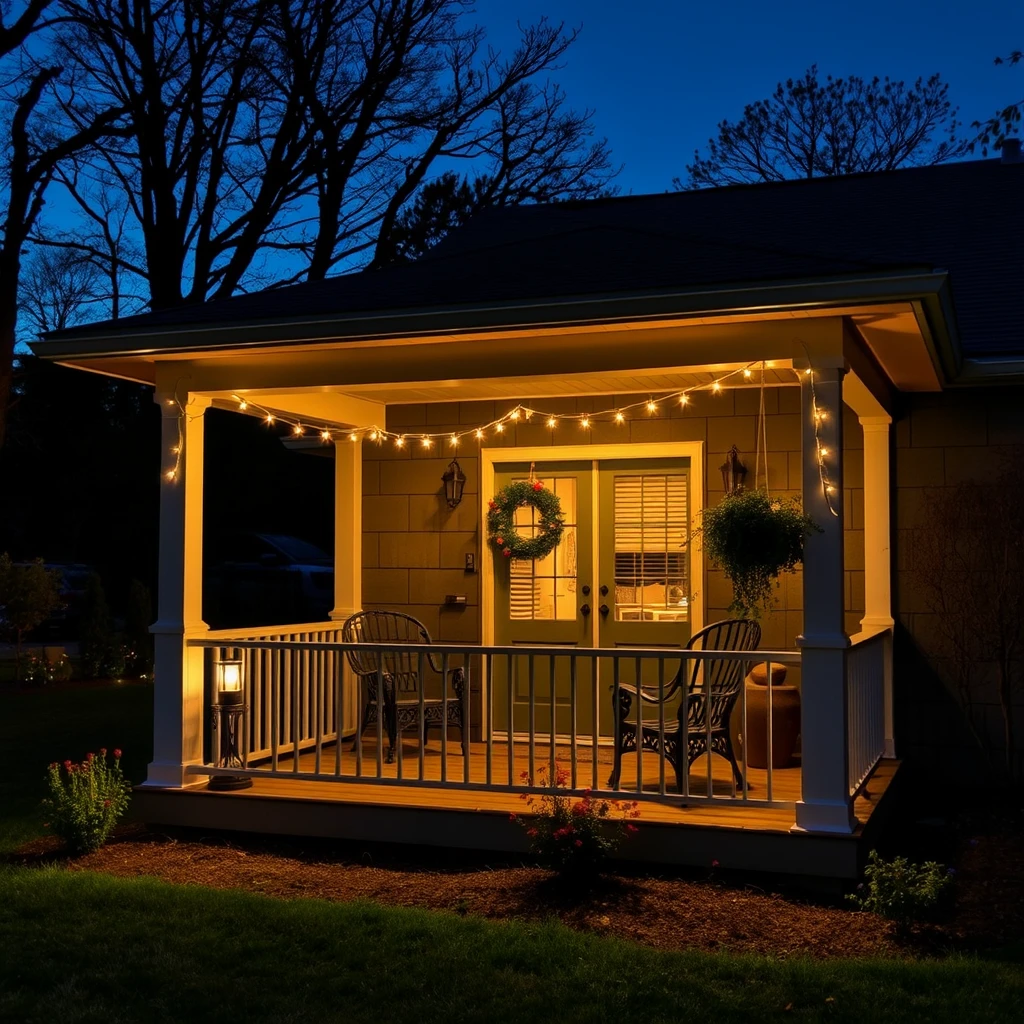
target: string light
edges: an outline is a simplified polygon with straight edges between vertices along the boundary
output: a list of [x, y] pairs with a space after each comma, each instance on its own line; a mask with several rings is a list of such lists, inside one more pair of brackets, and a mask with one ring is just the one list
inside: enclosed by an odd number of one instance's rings
[[405, 442], [404, 437], [400, 436], [395, 440], [396, 447], [401, 448], [404, 446]]
[[681, 395], [679, 400], [681, 406], [685, 407], [689, 403], [689, 398], [687, 394]]
[[453, 447], [457, 447], [459, 443], [459, 440], [456, 434], [453, 433], [450, 438], [450, 443]]
[[173, 469], [166, 471], [165, 476], [168, 481], [174, 481], [177, 475], [176, 470]]
[[516, 408], [511, 411], [510, 415], [510, 419], [516, 422], [519, 418], [520, 414], [519, 408]]
[[476, 439], [481, 440], [485, 437], [483, 430], [478, 428], [475, 432]]
[[749, 379], [752, 377], [752, 370], [748, 367], [743, 369], [743, 374], [744, 378]]
[[496, 433], [502, 433], [504, 430], [504, 425], [500, 422], [496, 422], [495, 429]]
[[625, 420], [625, 416], [621, 410], [618, 410], [615, 415], [615, 423], [622, 424]]
[[293, 436], [300, 436], [304, 434], [304, 429], [302, 425], [297, 423], [293, 427]]
[[829, 449], [824, 447], [819, 447], [819, 454], [823, 457], [827, 457], [830, 453]]
[[425, 436], [421, 439], [422, 441], [422, 445], [425, 449], [429, 449], [432, 444], [431, 438]]
[[266, 416], [265, 421], [267, 425], [271, 425], [276, 421], [273, 415], [268, 413]]
[[547, 422], [547, 426], [552, 429], [554, 429], [557, 422], [553, 416], [548, 418]]
[[720, 382], [717, 380], [712, 383], [712, 389], [716, 394], [722, 390]]
[[374, 442], [378, 440], [378, 432], [374, 429], [369, 435], [369, 439]]
[[656, 412], [658, 408], [657, 403], [653, 399], [649, 399], [646, 406], [648, 413], [652, 414]]
[[245, 411], [248, 407], [248, 403], [244, 400], [239, 400], [239, 411]]
[[583, 416], [580, 420], [580, 426], [584, 429], [589, 429], [590, 425], [590, 420], [588, 416]]

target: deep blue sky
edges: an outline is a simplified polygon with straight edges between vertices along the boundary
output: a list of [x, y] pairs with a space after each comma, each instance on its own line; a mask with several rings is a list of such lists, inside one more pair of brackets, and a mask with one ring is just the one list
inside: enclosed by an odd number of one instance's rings
[[702, 148], [722, 118], [737, 119], [746, 103], [769, 95], [778, 81], [799, 75], [815, 61], [821, 73], [914, 79], [938, 72], [950, 86], [950, 97], [967, 125], [1024, 96], [1024, 65], [994, 67], [993, 58], [1024, 47], [1024, 0], [816, 0], [777, 0], [773, 3], [738, 0], [697, 4], [664, 0], [478, 0], [476, 21], [487, 28], [489, 41], [504, 48], [514, 42], [517, 21], [531, 22], [546, 14], [551, 20], [582, 27], [581, 37], [568, 53], [566, 68], [554, 76], [565, 88], [574, 107], [595, 107], [597, 131], [608, 137], [617, 161], [626, 165], [617, 183], [623, 192], [658, 192], [670, 187], [673, 175], [683, 176], [695, 148]]

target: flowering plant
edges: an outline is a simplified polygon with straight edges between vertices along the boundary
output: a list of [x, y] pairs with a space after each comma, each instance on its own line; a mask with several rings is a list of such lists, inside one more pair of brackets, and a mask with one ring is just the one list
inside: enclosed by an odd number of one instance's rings
[[[528, 817], [521, 819], [513, 813], [512, 818], [523, 826], [531, 843], [531, 851], [564, 877], [592, 877], [608, 855], [615, 851], [622, 839], [638, 831], [632, 820], [641, 816], [637, 801], [621, 802], [593, 796], [590, 789], [585, 789], [580, 797], [568, 792], [569, 772], [556, 764], [554, 776], [550, 777], [546, 765], [538, 770], [537, 785], [547, 791], [541, 794], [523, 793], [521, 798], [529, 809]], [[526, 786], [535, 784], [528, 772], [523, 772], [521, 777]]]
[[90, 752], [84, 761], [77, 763], [67, 760], [61, 764], [54, 762], [48, 768], [49, 798], [43, 802], [49, 809], [49, 827], [62, 838], [74, 854], [91, 852], [102, 846], [110, 836], [116, 823], [126, 811], [131, 796], [131, 786], [120, 770], [121, 749], [114, 749], [112, 761], [108, 763], [106, 749], [101, 747], [99, 757]]

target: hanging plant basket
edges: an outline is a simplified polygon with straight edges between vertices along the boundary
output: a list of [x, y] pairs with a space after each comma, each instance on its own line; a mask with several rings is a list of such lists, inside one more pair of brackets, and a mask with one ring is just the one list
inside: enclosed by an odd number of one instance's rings
[[[504, 557], [517, 560], [530, 560], [546, 557], [561, 541], [564, 527], [563, 513], [558, 497], [539, 482], [520, 481], [509, 485], [501, 490], [489, 503], [487, 521], [489, 540]], [[531, 506], [539, 512], [536, 535], [529, 539], [521, 537], [515, 529], [515, 515], [517, 508]]]
[[727, 495], [718, 505], [702, 511], [700, 528], [694, 533], [701, 537], [703, 549], [711, 561], [722, 570], [733, 586], [734, 599], [728, 611], [743, 617], [759, 617], [762, 610], [770, 607], [777, 577], [783, 572], [791, 572], [802, 560], [806, 535], [820, 530], [805, 513], [798, 500], [771, 498], [762, 490], [749, 490]]

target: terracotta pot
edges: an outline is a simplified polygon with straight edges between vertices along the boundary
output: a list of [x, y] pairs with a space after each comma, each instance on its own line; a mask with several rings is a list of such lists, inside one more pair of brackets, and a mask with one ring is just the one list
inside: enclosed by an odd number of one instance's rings
[[[784, 768], [790, 765], [800, 729], [800, 691], [796, 686], [773, 685], [771, 689], [772, 709], [772, 750], [771, 767]], [[747, 716], [747, 737], [739, 737], [745, 744], [747, 763], [751, 768], [767, 768], [767, 704], [768, 690], [766, 686], [759, 685], [748, 677], [746, 684]], [[737, 704], [734, 716], [737, 721], [736, 730], [741, 732], [740, 708]], [[777, 675], [773, 665], [773, 678]], [[761, 674], [763, 679], [764, 670], [762, 665]]]

